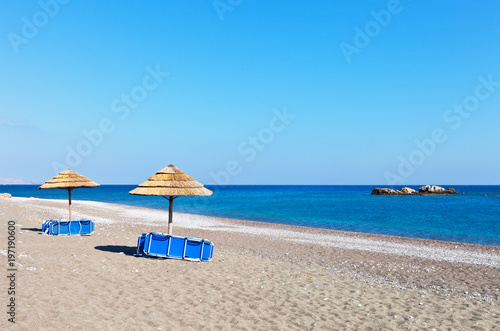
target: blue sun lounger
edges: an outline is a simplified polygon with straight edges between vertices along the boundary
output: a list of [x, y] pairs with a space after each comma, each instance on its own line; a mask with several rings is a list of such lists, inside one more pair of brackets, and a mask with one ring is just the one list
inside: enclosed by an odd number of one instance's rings
[[137, 254], [142, 255], [177, 259], [193, 261], [200, 261], [207, 262], [211, 260], [213, 256], [213, 245], [210, 241], [202, 239], [181, 237], [154, 233], [144, 233], [138, 238], [137, 249]]
[[42, 228], [42, 232], [49, 235], [89, 235], [93, 233], [95, 228], [94, 222], [87, 220], [67, 220], [62, 219], [58, 220], [48, 220], [43, 223]]
[[57, 222], [57, 220], [49, 220], [45, 221], [42, 225], [42, 233], [47, 234], [50, 224], [55, 223], [53, 222]]

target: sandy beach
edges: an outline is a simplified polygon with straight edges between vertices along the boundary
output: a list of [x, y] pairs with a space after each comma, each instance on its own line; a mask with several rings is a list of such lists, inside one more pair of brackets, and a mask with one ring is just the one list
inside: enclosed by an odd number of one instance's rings
[[[207, 329], [220, 330], [377, 330], [381, 329], [440, 330], [500, 330], [500, 247], [456, 243], [344, 232], [174, 213], [174, 234], [209, 239], [215, 244], [213, 261], [206, 263], [141, 257], [135, 256], [137, 236], [144, 232], [166, 232], [167, 212], [158, 210], [86, 201], [73, 201], [73, 219], [92, 219], [96, 224], [96, 232], [91, 236], [52, 237], [40, 233], [43, 220], [67, 217], [67, 201], [0, 197], [1, 237], [4, 275], [8, 275], [7, 254], [8, 221], [15, 222], [15, 257], [17, 264], [15, 292], [16, 311], [15, 324], [8, 322], [9, 315], [3, 313], [1, 327], [22, 330], [192, 330]], [[9, 278], [2, 276], [2, 305], [7, 311]]]

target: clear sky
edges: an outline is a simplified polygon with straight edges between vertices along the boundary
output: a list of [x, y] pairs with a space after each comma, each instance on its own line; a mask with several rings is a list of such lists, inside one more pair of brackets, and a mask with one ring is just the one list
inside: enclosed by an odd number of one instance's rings
[[137, 184], [160, 169], [172, 163], [205, 184], [500, 184], [500, 1], [285, 1], [241, 0], [189, 1], [1, 0], [0, 9], [0, 177], [44, 181], [68, 167], [102, 184]]

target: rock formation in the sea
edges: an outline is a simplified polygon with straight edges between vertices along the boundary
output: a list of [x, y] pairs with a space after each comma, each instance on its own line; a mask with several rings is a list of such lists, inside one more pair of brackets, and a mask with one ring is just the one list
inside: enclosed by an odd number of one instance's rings
[[397, 191], [393, 189], [387, 188], [374, 188], [371, 194], [374, 195], [399, 195], [402, 193], [399, 191]]
[[444, 187], [427, 185], [419, 188], [419, 190], [417, 191], [408, 187], [405, 187], [399, 190], [396, 190], [388, 188], [374, 188], [371, 194], [374, 195], [440, 195], [453, 194], [457, 194], [456, 190], [452, 188], [445, 189]]
[[427, 185], [419, 188], [419, 193], [424, 194], [457, 194], [456, 190], [452, 188], [445, 189], [445, 188], [438, 186], [433, 186]]
[[1, 192], [0, 197], [11, 198], [12, 198], [12, 195], [8, 193], [2, 193]]
[[398, 191], [402, 193], [400, 194], [409, 195], [417, 194], [417, 191], [408, 187], [405, 187], [401, 189]]

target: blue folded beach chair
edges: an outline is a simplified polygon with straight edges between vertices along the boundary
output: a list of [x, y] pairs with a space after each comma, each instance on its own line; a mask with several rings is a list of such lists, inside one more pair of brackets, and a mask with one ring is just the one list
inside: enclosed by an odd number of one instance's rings
[[42, 225], [42, 233], [48, 234], [49, 228], [51, 224], [56, 223], [59, 221], [57, 220], [46, 220]]
[[43, 223], [42, 228], [42, 232], [49, 235], [89, 235], [93, 233], [95, 228], [94, 222], [87, 220], [73, 220], [69, 221], [62, 219], [60, 220], [49, 220]]
[[154, 233], [144, 233], [138, 238], [137, 253], [145, 255], [194, 261], [202, 261], [207, 262], [211, 260], [213, 256], [213, 245], [210, 241], [202, 239], [181, 237]]
[[79, 221], [80, 225], [80, 235], [89, 235], [93, 233], [95, 228], [95, 223], [89, 220], [81, 220]]
[[145, 254], [144, 251], [144, 247], [145, 239], [147, 235], [147, 233], [142, 233], [141, 236], [138, 237], [137, 250], [137, 255], [141, 255]]

